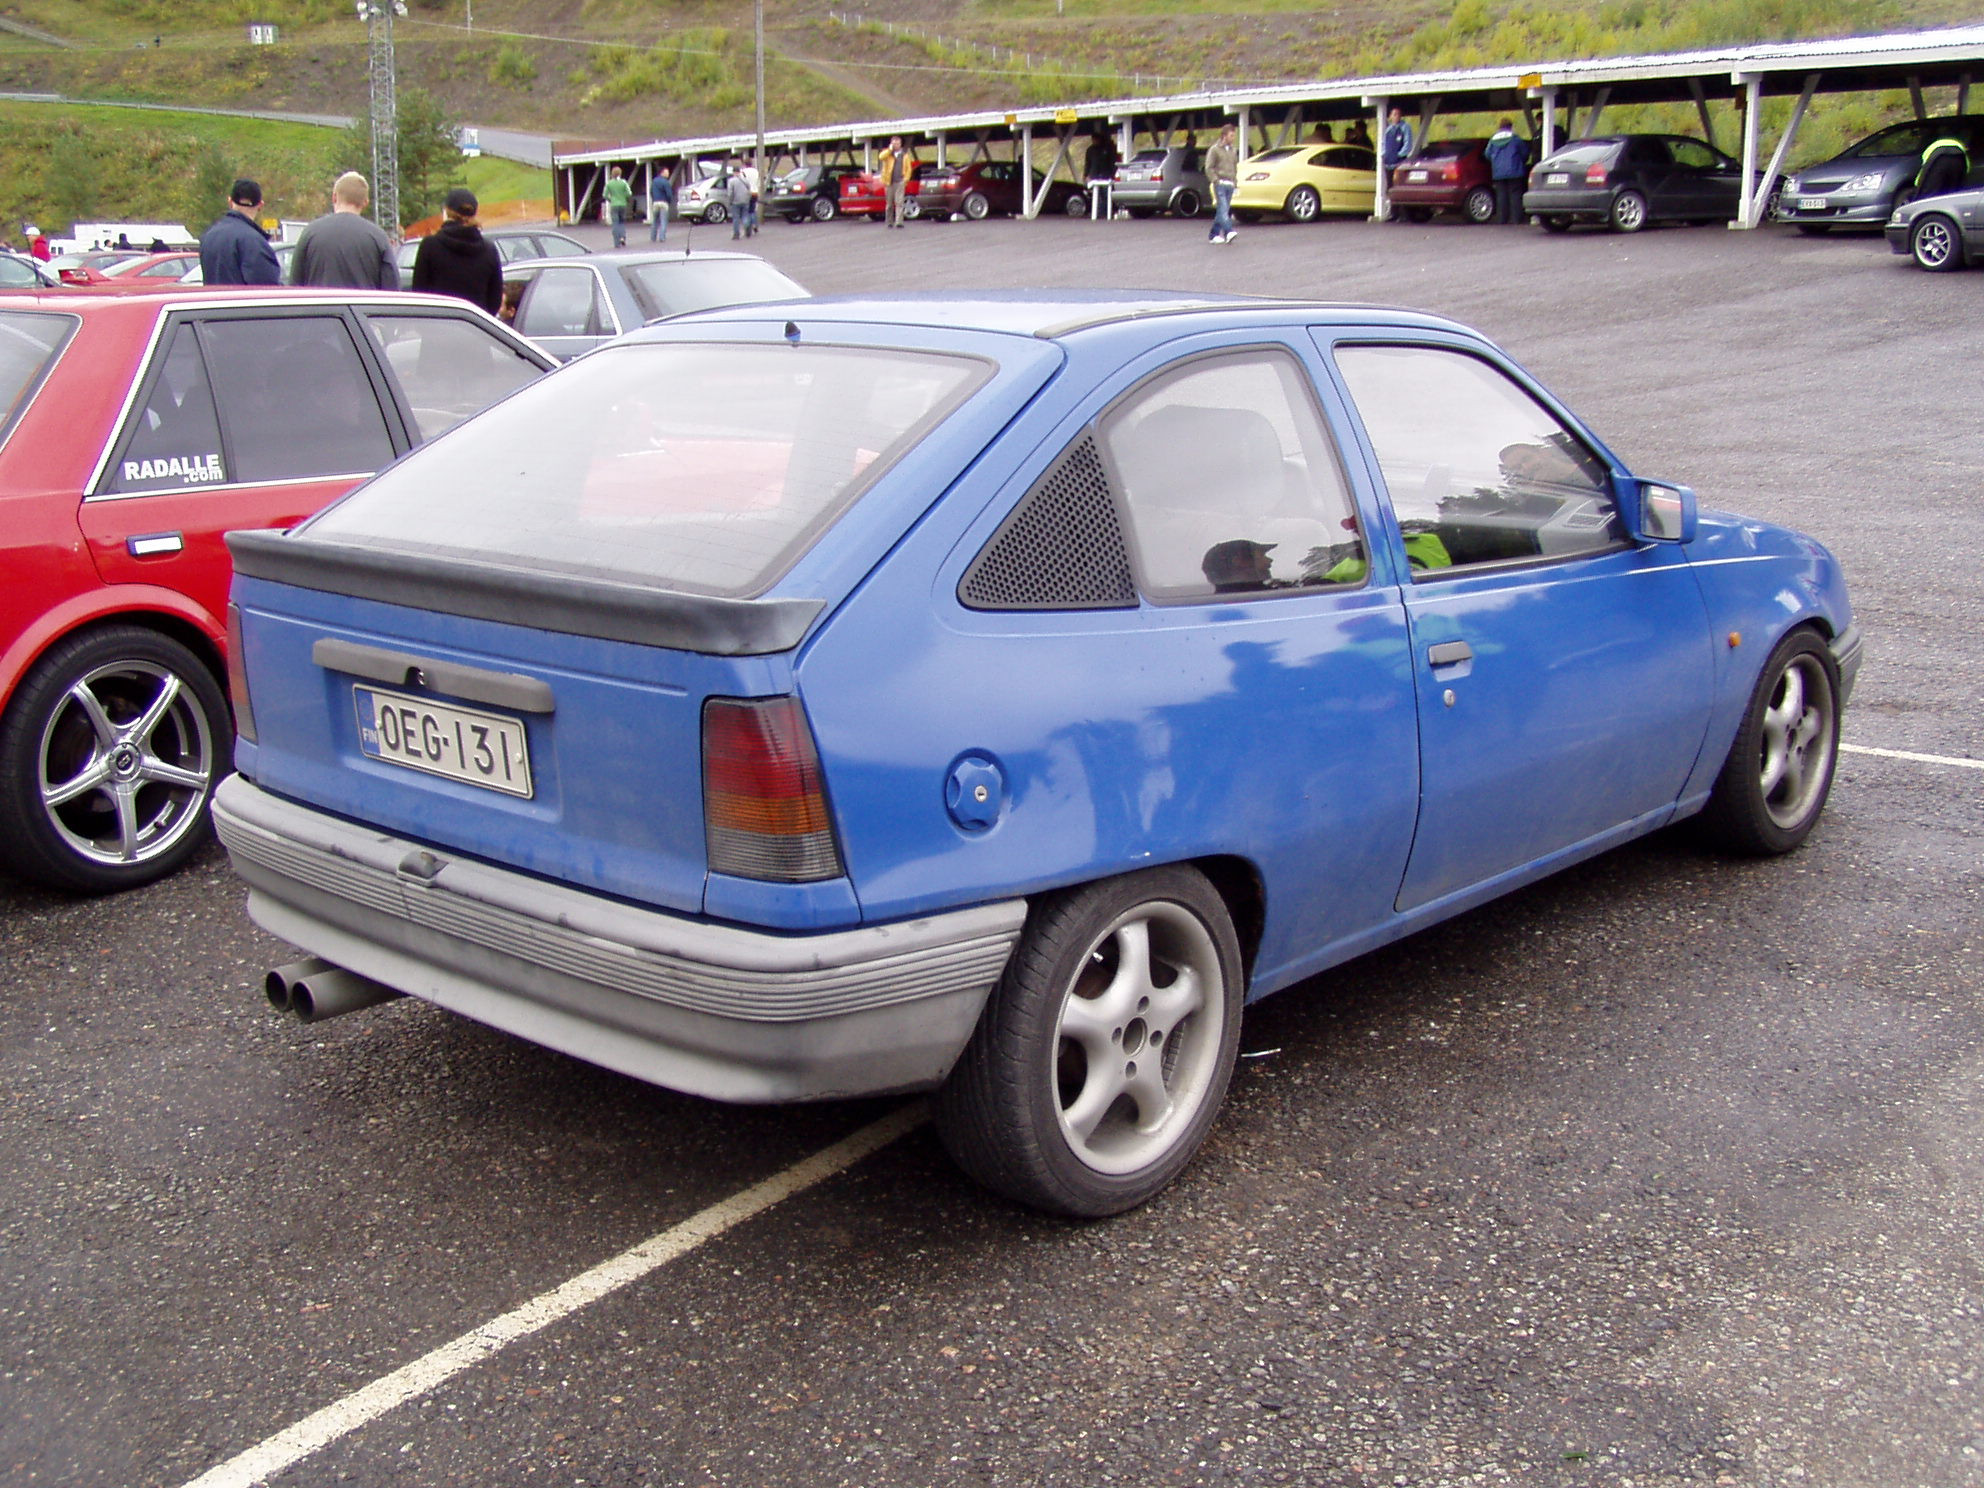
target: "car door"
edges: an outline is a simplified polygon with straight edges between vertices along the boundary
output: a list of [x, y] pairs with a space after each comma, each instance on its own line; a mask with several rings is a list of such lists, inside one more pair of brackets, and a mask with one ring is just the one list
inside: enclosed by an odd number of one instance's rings
[[1329, 211], [1370, 213], [1375, 203], [1375, 159], [1371, 152], [1350, 146], [1338, 146], [1320, 151], [1314, 160], [1322, 169], [1321, 191], [1324, 208]]
[[607, 340], [614, 332], [611, 311], [604, 305], [602, 288], [591, 268], [575, 265], [559, 265], [538, 270], [526, 288], [518, 308], [514, 328], [563, 362]]
[[1359, 420], [1399, 544], [1415, 564], [1405, 595], [1419, 723], [1420, 816], [1397, 907], [1407, 912], [1654, 820], [1674, 806], [1699, 752], [1707, 725], [1713, 660], [1705, 605], [1695, 576], [1676, 544], [1635, 545], [1625, 538], [1614, 506], [1612, 462], [1510, 370], [1473, 348], [1434, 342], [1366, 341], [1338, 333], [1332, 357]]
[[139, 379], [137, 395], [82, 501], [79, 523], [104, 582], [164, 586], [188, 595], [211, 615], [222, 615], [232, 569], [221, 536], [231, 529], [289, 527], [392, 460], [409, 442], [397, 408], [360, 345], [356, 328], [341, 309], [180, 312], [169, 318]]
[[1680, 214], [1700, 218], [1732, 218], [1736, 215], [1740, 194], [1740, 166], [1731, 158], [1701, 141], [1685, 137], [1671, 137], [1666, 143], [1675, 168], [1677, 187], [1685, 183], [1685, 210]]

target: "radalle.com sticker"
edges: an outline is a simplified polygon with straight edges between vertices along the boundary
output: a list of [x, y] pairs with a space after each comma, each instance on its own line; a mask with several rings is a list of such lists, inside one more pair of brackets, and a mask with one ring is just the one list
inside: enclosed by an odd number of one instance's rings
[[121, 467], [122, 483], [157, 482], [192, 485], [223, 482], [227, 479], [220, 454], [216, 452], [202, 455], [174, 456], [148, 459], [124, 460]]

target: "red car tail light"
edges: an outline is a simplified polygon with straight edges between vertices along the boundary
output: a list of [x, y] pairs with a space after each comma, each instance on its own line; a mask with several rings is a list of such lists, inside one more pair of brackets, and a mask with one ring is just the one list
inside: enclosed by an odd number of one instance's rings
[[243, 650], [241, 616], [237, 605], [229, 602], [226, 614], [227, 679], [237, 735], [251, 743], [258, 741], [250, 697]]
[[1442, 165], [1441, 172], [1442, 179], [1446, 181], [1454, 181], [1459, 179], [1459, 165], [1457, 161], [1448, 161]]
[[1585, 177], [1586, 184], [1592, 186], [1604, 186], [1609, 178], [1607, 168], [1602, 162], [1588, 166]]
[[746, 878], [783, 882], [809, 882], [839, 877], [842, 870], [813, 738], [796, 697], [760, 699], [708, 699], [703, 710], [702, 745], [707, 852], [711, 871]]

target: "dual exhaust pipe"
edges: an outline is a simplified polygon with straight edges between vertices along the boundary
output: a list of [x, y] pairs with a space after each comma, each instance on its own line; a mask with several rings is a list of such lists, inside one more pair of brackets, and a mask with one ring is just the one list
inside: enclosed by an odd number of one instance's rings
[[265, 991], [271, 1006], [279, 1012], [288, 1012], [307, 1024], [368, 1008], [404, 996], [399, 991], [315, 957], [273, 968], [265, 975]]

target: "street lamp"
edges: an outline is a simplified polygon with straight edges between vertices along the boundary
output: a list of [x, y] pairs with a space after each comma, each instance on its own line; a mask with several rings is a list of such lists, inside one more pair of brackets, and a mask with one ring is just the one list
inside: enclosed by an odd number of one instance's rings
[[399, 234], [396, 81], [392, 34], [392, 19], [408, 15], [404, 0], [355, 0], [356, 13], [367, 25], [369, 52], [372, 193], [375, 219], [393, 235]]

